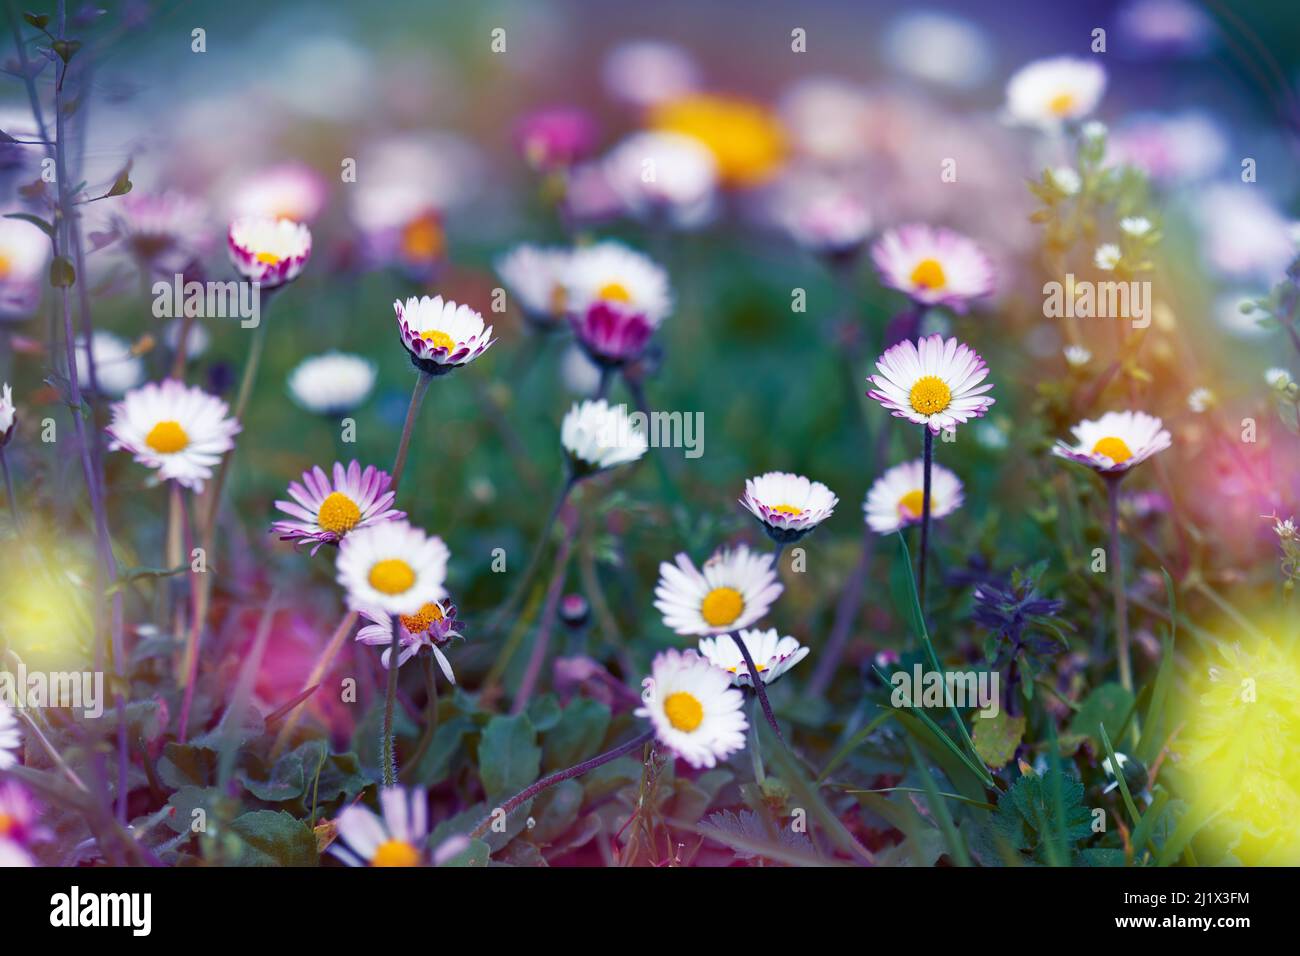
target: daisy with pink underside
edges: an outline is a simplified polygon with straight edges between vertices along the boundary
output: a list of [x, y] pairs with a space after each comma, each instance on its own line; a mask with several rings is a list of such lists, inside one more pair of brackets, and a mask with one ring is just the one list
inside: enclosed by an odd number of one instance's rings
[[994, 289], [994, 272], [990, 261], [974, 241], [952, 230], [911, 223], [885, 232], [871, 248], [872, 260], [884, 285], [906, 293], [919, 306], [944, 306], [964, 314], [972, 300], [990, 295]]
[[401, 340], [416, 366], [429, 375], [441, 375], [468, 364], [481, 355], [494, 343], [492, 326], [486, 326], [480, 313], [469, 307], [438, 296], [425, 297], [394, 301], [394, 306]]
[[387, 473], [370, 465], [364, 469], [354, 460], [346, 466], [336, 462], [332, 470], [332, 479], [318, 466], [302, 474], [302, 482], [290, 482], [288, 492], [293, 501], [276, 500], [275, 507], [295, 520], [276, 521], [271, 529], [283, 539], [301, 545], [313, 544], [312, 555], [326, 544], [336, 544], [350, 531], [383, 521], [406, 518], [405, 513], [391, 508], [396, 493], [390, 489], [391, 479]]
[[1075, 440], [1073, 445], [1059, 439], [1052, 452], [1057, 456], [1086, 466], [1104, 475], [1119, 476], [1171, 445], [1171, 434], [1165, 429], [1161, 419], [1140, 411], [1106, 412], [1099, 420], [1084, 420], [1072, 428]]
[[955, 338], [945, 339], [936, 333], [917, 342], [905, 341], [887, 350], [876, 363], [879, 373], [868, 378], [874, 387], [867, 393], [895, 415], [928, 427], [933, 434], [983, 416], [995, 400], [985, 394], [993, 388], [992, 383], [981, 384], [988, 375], [988, 367], [978, 353]]
[[312, 251], [312, 235], [307, 225], [284, 218], [251, 218], [237, 219], [230, 224], [227, 237], [228, 252], [233, 265], [246, 280], [259, 283], [264, 290], [276, 288], [297, 278], [305, 268]]
[[839, 498], [825, 485], [793, 473], [769, 472], [746, 480], [745, 494], [739, 502], [761, 522], [766, 533], [775, 541], [789, 543], [803, 537], [832, 515]]

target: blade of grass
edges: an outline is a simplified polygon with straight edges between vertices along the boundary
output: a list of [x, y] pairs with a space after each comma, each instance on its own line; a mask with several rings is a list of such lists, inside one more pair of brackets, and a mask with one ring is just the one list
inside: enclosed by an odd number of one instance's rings
[[970, 859], [963, 841], [958, 833], [946, 803], [940, 797], [940, 793], [929, 769], [925, 764], [912, 740], [908, 738], [906, 743], [913, 762], [921, 773], [925, 793], [930, 810], [938, 824], [954, 864], [963, 867], [970, 867]]
[[815, 782], [821, 784], [830, 774], [841, 763], [875, 731], [882, 724], [892, 716], [892, 712], [882, 708], [882, 712], [864, 727], [852, 736], [828, 762], [818, 776]]

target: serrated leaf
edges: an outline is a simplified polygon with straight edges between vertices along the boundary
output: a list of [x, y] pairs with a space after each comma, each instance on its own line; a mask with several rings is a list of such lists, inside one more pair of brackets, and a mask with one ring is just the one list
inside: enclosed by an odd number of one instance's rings
[[239, 866], [271, 866], [310, 867], [318, 864], [317, 840], [313, 830], [304, 823], [285, 811], [262, 810], [240, 815], [230, 825], [230, 831], [240, 838], [241, 846], [232, 863]]

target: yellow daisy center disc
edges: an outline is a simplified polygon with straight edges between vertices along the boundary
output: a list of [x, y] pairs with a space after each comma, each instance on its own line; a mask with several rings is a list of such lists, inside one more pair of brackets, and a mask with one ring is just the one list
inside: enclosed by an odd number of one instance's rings
[[433, 216], [421, 216], [405, 226], [402, 231], [400, 243], [404, 254], [412, 260], [425, 261], [438, 258], [444, 250], [445, 244], [443, 232], [437, 218]]
[[401, 622], [408, 632], [412, 634], [420, 634], [427, 630], [430, 626], [443, 618], [443, 612], [437, 604], [428, 602], [415, 615], [400, 615]]
[[1111, 459], [1117, 464], [1125, 462], [1134, 455], [1126, 443], [1120, 438], [1112, 436], [1102, 437], [1093, 447], [1092, 454], [1103, 455]]
[[567, 292], [564, 286], [557, 283], [552, 289], [549, 299], [550, 305], [550, 309], [553, 315], [561, 315], [565, 312], [567, 304]]
[[910, 519], [915, 519], [921, 517], [924, 504], [924, 494], [922, 489], [915, 489], [903, 495], [898, 502], [898, 508], [901, 514]]
[[15, 827], [15, 822], [12, 816], [0, 811], [0, 837], [8, 835]]
[[679, 691], [668, 696], [664, 702], [664, 711], [670, 723], [675, 729], [687, 733], [693, 732], [701, 725], [703, 718], [703, 707], [699, 700], [689, 693]]
[[942, 266], [936, 259], [928, 258], [919, 262], [912, 272], [910, 278], [913, 284], [924, 289], [942, 289], [946, 284], [946, 275]]
[[420, 859], [420, 852], [405, 841], [390, 839], [382, 844], [377, 848], [370, 864], [375, 867], [413, 867], [418, 866]]
[[9, 258], [2, 254], [0, 254], [0, 279], [6, 278], [9, 274], [12, 268]]
[[454, 351], [456, 344], [455, 340], [451, 336], [444, 332], [439, 330], [431, 330], [421, 333], [421, 337], [432, 344], [436, 348], [442, 348], [450, 352]]
[[258, 252], [255, 256], [256, 260], [260, 263], [275, 266], [281, 261], [282, 257], [270, 252]]
[[146, 444], [152, 449], [160, 454], [172, 454], [181, 451], [189, 445], [189, 436], [177, 421], [168, 420], [159, 422], [151, 429], [145, 439]]
[[1058, 117], [1067, 115], [1071, 111], [1075, 104], [1076, 100], [1074, 94], [1067, 92], [1062, 92], [1051, 98], [1047, 104], [1050, 112]]
[[382, 593], [389, 595], [396, 595], [407, 591], [415, 582], [415, 573], [409, 564], [401, 559], [384, 559], [373, 565], [368, 576], [369, 584]]
[[801, 514], [803, 509], [787, 504], [781, 504], [772, 507], [770, 510], [792, 516], [797, 516]]
[[597, 291], [597, 298], [601, 300], [610, 301], [616, 301], [626, 303], [631, 301], [632, 296], [626, 286], [616, 281], [605, 284]]
[[715, 627], [724, 627], [733, 623], [740, 615], [744, 608], [744, 599], [735, 588], [724, 586], [712, 589], [705, 597], [701, 606], [701, 614], [709, 625]]
[[353, 529], [361, 517], [360, 509], [349, 497], [339, 492], [333, 492], [324, 499], [318, 510], [317, 523], [323, 530], [337, 534], [344, 534]]
[[947, 384], [939, 377], [931, 375], [920, 378], [912, 387], [909, 394], [910, 403], [915, 411], [924, 415], [932, 415], [944, 411], [951, 403], [951, 392]]

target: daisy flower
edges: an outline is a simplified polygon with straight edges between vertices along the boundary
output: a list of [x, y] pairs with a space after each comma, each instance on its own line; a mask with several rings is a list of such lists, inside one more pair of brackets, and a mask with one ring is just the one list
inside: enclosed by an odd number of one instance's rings
[[652, 676], [643, 679], [642, 706], [635, 711], [635, 715], [650, 719], [658, 741], [695, 768], [710, 768], [744, 747], [747, 723], [743, 713], [743, 695], [734, 687], [728, 675], [692, 650], [682, 651], [669, 649], [657, 655], [652, 666]]
[[1021, 68], [1009, 80], [1006, 90], [1006, 109], [1013, 122], [1044, 127], [1056, 126], [1065, 121], [1078, 120], [1093, 112], [1102, 97], [1106, 83], [1106, 71], [1096, 60], [1071, 57], [1058, 57], [1035, 61]]
[[762, 523], [766, 532], [775, 541], [788, 544], [801, 538], [831, 516], [839, 499], [826, 485], [792, 473], [770, 472], [746, 480], [745, 494], [740, 500], [741, 504]]
[[1104, 243], [1096, 248], [1094, 255], [1094, 263], [1097, 268], [1104, 271], [1114, 271], [1122, 260], [1122, 253], [1120, 247], [1114, 243]]
[[6, 382], [0, 390], [0, 448], [7, 444], [15, 430], [17, 414], [15, 405], [13, 401], [11, 386]]
[[1069, 345], [1063, 351], [1063, 355], [1068, 365], [1072, 368], [1081, 368], [1089, 363], [1092, 358], [1092, 354], [1086, 347], [1079, 345]]
[[965, 313], [971, 300], [992, 294], [994, 287], [994, 274], [989, 260], [972, 240], [954, 231], [921, 224], [909, 224], [888, 231], [870, 248], [873, 261], [884, 285], [906, 293], [917, 304], [928, 306], [945, 306], [959, 313]]
[[199, 493], [222, 455], [234, 447], [234, 437], [241, 429], [240, 423], [228, 416], [228, 405], [217, 397], [172, 379], [151, 383], [127, 392], [123, 400], [112, 405], [112, 420], [106, 430], [111, 439], [109, 449], [131, 451], [137, 462], [158, 470], [161, 480], [175, 480], [184, 487]]
[[436, 375], [445, 374], [476, 359], [494, 343], [491, 326], [485, 327], [481, 314], [469, 307], [438, 296], [431, 298], [424, 296], [394, 303], [401, 340], [416, 366], [427, 374]]
[[613, 148], [604, 162], [607, 180], [628, 213], [636, 218], [652, 222], [664, 222], [683, 228], [690, 228], [705, 224], [712, 214], [717, 183], [717, 167], [711, 152], [694, 138], [676, 133], [646, 131], [634, 134]]
[[[764, 684], [770, 684], [793, 667], [811, 652], [792, 636], [780, 636], [777, 630], [744, 629], [739, 632], [739, 637], [746, 645]], [[753, 681], [734, 637], [725, 633], [716, 637], [704, 637], [699, 640], [699, 653], [712, 664], [731, 675], [732, 684], [737, 687], [752, 686]]]
[[522, 244], [497, 261], [495, 268], [508, 293], [516, 298], [526, 319], [539, 327], [552, 327], [563, 318], [565, 311], [565, 274], [571, 255], [568, 249]]
[[336, 544], [349, 533], [380, 522], [406, 518], [405, 513], [392, 508], [395, 492], [389, 489], [391, 478], [387, 473], [372, 466], [363, 469], [354, 459], [347, 467], [337, 462], [333, 466], [332, 481], [319, 466], [302, 474], [302, 483], [291, 482], [287, 489], [293, 501], [276, 500], [274, 507], [297, 520], [275, 522], [271, 528], [285, 540], [314, 544], [313, 555], [323, 544]]
[[349, 866], [396, 867], [416, 867], [424, 864], [428, 833], [427, 804], [425, 793], [422, 789], [406, 790], [399, 787], [380, 788], [379, 795], [382, 817], [360, 804], [352, 804], [345, 808], [336, 819], [337, 841], [329, 847], [329, 852]]
[[574, 251], [565, 275], [566, 307], [579, 340], [594, 360], [607, 364], [619, 364], [636, 358], [672, 307], [667, 275], [664, 270], [648, 258], [618, 243], [603, 242]]
[[[399, 652], [397, 667], [401, 666], [425, 647], [429, 647], [449, 683], [455, 685], [455, 678], [450, 664], [441, 648], [456, 638], [464, 638], [457, 629], [456, 606], [448, 601], [433, 601], [425, 604], [416, 614], [399, 616]], [[359, 612], [370, 623], [362, 627], [355, 637], [358, 642], [385, 648], [380, 658], [384, 668], [389, 669], [392, 634], [392, 617], [382, 610], [362, 607]]]
[[299, 223], [312, 223], [320, 214], [326, 202], [327, 188], [324, 178], [312, 168], [296, 161], [274, 166], [252, 174], [235, 187], [230, 207], [234, 218], [281, 219]]
[[1206, 412], [1216, 403], [1216, 397], [1211, 389], [1204, 387], [1195, 388], [1188, 396], [1187, 404], [1190, 411], [1199, 414]]
[[374, 363], [360, 356], [334, 351], [305, 359], [294, 368], [288, 379], [288, 387], [291, 398], [302, 408], [313, 413], [329, 416], [342, 416], [358, 408], [371, 394], [377, 374]]
[[33, 312], [39, 303], [50, 252], [50, 243], [36, 226], [18, 219], [0, 218], [0, 319], [10, 318], [17, 319], [25, 318]]
[[[144, 361], [135, 351], [130, 343], [111, 333], [96, 330], [91, 337], [91, 354], [94, 360], [95, 378], [101, 392], [106, 395], [120, 396], [127, 391], [138, 386], [145, 377]], [[89, 390], [91, 384], [90, 369], [84, 341], [78, 339], [76, 351], [78, 382], [82, 389]]]
[[[873, 483], [864, 502], [863, 509], [866, 522], [872, 531], [882, 535], [892, 533], [923, 520], [924, 464], [923, 458], [891, 467]], [[931, 520], [943, 518], [955, 511], [963, 502], [963, 484], [952, 471], [938, 464], [932, 464], [931, 487]]]
[[895, 415], [928, 427], [935, 434], [984, 415], [995, 400], [985, 394], [993, 387], [992, 383], [980, 384], [987, 377], [988, 367], [976, 352], [955, 338], [945, 339], [937, 333], [916, 342], [904, 341], [888, 349], [877, 362], [878, 374], [867, 379], [876, 386], [867, 393]]
[[573, 465], [575, 474], [581, 475], [636, 461], [644, 455], [648, 448], [648, 442], [643, 431], [634, 427], [624, 405], [612, 406], [602, 399], [574, 404], [562, 421], [561, 442]]
[[307, 226], [289, 219], [257, 218], [241, 218], [230, 223], [227, 239], [228, 251], [234, 267], [245, 279], [259, 283], [265, 289], [277, 288], [297, 278], [306, 266], [312, 251], [312, 234]]
[[1153, 455], [1170, 447], [1171, 437], [1160, 418], [1138, 411], [1106, 412], [1099, 420], [1084, 420], [1072, 428], [1075, 440], [1074, 446], [1060, 439], [1052, 450], [1059, 457], [1087, 466], [1104, 475], [1121, 475]]
[[725, 633], [751, 625], [763, 617], [783, 589], [774, 569], [772, 555], [752, 552], [743, 544], [734, 549], [721, 548], [697, 570], [684, 552], [676, 555], [676, 564], [661, 562], [655, 606], [663, 615], [666, 626], [682, 635], [704, 635]]
[[0, 770], [6, 770], [16, 765], [22, 740], [17, 721], [8, 704], [0, 700]]
[[778, 212], [778, 217], [787, 232], [799, 245], [815, 254], [842, 261], [855, 261], [871, 231], [871, 217], [866, 205], [854, 192], [842, 188], [822, 187], [810, 194], [796, 195], [786, 198]]
[[336, 564], [338, 583], [345, 589], [349, 606], [356, 610], [367, 608], [400, 615], [416, 615], [429, 603], [439, 601], [446, 597], [445, 582], [449, 552], [441, 537], [431, 537], [403, 520], [385, 520], [354, 530], [343, 537]]
[[181, 271], [194, 259], [207, 254], [213, 245], [213, 236], [207, 204], [193, 197], [173, 191], [153, 194], [134, 191], [116, 200], [110, 222], [112, 231], [121, 237], [122, 247], [144, 268], [160, 273]]

